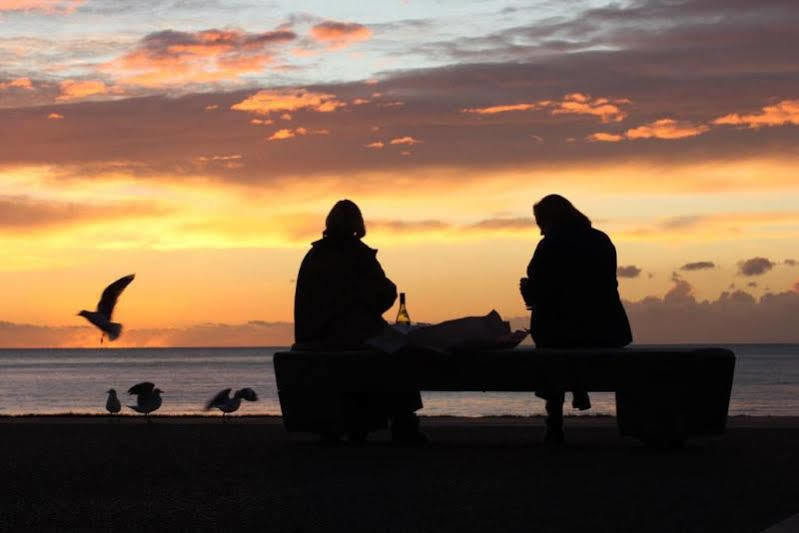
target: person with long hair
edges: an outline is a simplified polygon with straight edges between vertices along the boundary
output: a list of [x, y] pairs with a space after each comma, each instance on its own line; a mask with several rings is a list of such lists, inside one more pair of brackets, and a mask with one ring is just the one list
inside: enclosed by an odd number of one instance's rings
[[[633, 341], [630, 326], [618, 292], [616, 249], [605, 233], [592, 227], [592, 222], [563, 196], [552, 194], [543, 198], [533, 206], [534, 217], [542, 235], [527, 269], [527, 277], [520, 280], [520, 290], [525, 303], [532, 312], [530, 330], [537, 348], [566, 348], [623, 347]], [[564, 443], [563, 424], [564, 390], [548, 390], [535, 393], [546, 400], [547, 420], [546, 442], [550, 444]], [[573, 391], [573, 407], [580, 409], [590, 409], [590, 400], [586, 391]]]
[[[396, 286], [385, 274], [376, 257], [377, 251], [367, 246], [362, 240], [366, 233], [366, 227], [359, 207], [351, 200], [341, 200], [335, 204], [327, 216], [322, 239], [315, 241], [301, 263], [296, 283], [294, 314], [295, 336], [294, 350], [341, 350], [364, 349], [367, 339], [381, 335], [388, 325], [381, 315], [392, 307], [397, 297]], [[355, 410], [365, 410], [372, 418], [348, 430], [351, 440], [363, 440], [369, 430], [379, 426], [379, 418], [390, 417], [393, 440], [403, 442], [422, 442], [426, 437], [419, 432], [415, 411], [422, 407], [421, 397], [418, 390], [408, 390], [394, 393], [345, 395], [337, 399]], [[339, 438], [334, 435], [324, 435], [326, 439]]]

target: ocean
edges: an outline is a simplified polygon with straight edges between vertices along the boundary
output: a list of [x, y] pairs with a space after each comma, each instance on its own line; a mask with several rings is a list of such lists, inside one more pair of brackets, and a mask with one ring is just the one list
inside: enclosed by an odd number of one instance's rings
[[[114, 387], [124, 405], [133, 401], [124, 391], [137, 382], [152, 381], [163, 390], [163, 404], [157, 414], [208, 414], [203, 409], [204, 403], [218, 391], [225, 388], [253, 387], [261, 397], [257, 403], [244, 402], [239, 414], [279, 415], [280, 411], [273, 369], [272, 355], [286, 348], [162, 348], [128, 349], [99, 348], [94, 349], [0, 349], [0, 415], [81, 413], [98, 414], [105, 412], [106, 390]], [[783, 416], [799, 416], [799, 344], [722, 345], [734, 351], [737, 358], [730, 410], [730, 415]], [[423, 392], [424, 408], [421, 415], [449, 415], [473, 417], [496, 415], [528, 416], [544, 413], [543, 401], [528, 393], [491, 393], [469, 392], [455, 393]], [[613, 393], [592, 393], [593, 408], [581, 414], [615, 414]], [[124, 406], [123, 413], [136, 414]]]

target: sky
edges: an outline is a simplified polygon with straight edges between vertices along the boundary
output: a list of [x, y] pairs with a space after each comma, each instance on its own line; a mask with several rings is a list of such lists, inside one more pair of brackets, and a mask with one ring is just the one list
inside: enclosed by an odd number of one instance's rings
[[526, 313], [516, 286], [540, 237], [531, 215], [531, 204], [553, 191], [565, 195], [614, 241], [618, 252], [619, 286], [638, 342], [799, 342], [799, 31], [799, 5], [793, 0], [753, 2], [744, 0], [538, 1], [393, 0], [380, 2], [170, 0], [0, 0], [0, 346], [98, 346], [99, 336], [75, 312], [93, 308], [104, 285], [130, 272], [138, 276], [121, 298], [114, 317], [126, 326], [118, 346], [205, 345], [283, 345], [291, 343], [294, 281], [301, 258], [321, 233], [328, 209], [342, 197], [358, 202], [367, 222], [367, 237], [389, 277], [406, 293], [412, 320], [430, 322], [495, 310], [522, 325]]

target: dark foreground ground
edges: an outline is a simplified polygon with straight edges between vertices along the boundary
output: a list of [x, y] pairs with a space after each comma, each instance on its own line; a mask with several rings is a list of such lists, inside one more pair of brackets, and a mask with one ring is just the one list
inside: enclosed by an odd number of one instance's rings
[[0, 420], [0, 529], [145, 529], [154, 530], [241, 529], [248, 527], [256, 531], [428, 531], [432, 532], [549, 531], [611, 532], [636, 531], [757, 532], [799, 511], [799, 423], [794, 419], [732, 419], [727, 436], [697, 442], [675, 452], [651, 451], [617, 435], [614, 418], [567, 420], [569, 447], [555, 454], [538, 444], [544, 424], [541, 419], [425, 419], [423, 425], [434, 443], [422, 448], [393, 447], [381, 433], [366, 445], [318, 446], [311, 437], [286, 434], [277, 418], [233, 418], [222, 424], [220, 419], [160, 418], [147, 425], [140, 419], [25, 417]]

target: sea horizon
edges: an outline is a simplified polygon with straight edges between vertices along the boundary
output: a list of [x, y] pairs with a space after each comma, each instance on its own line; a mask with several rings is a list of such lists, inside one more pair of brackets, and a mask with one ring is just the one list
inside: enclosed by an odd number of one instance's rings
[[[274, 353], [289, 349], [285, 346], [237, 347], [214, 346], [202, 348], [196, 347], [0, 348], [0, 370], [5, 378], [0, 386], [0, 415], [103, 414], [107, 390], [112, 387], [116, 389], [123, 404], [123, 413], [135, 414], [125, 406], [130, 398], [126, 393], [129, 387], [141, 381], [151, 381], [164, 390], [164, 404], [155, 414], [204, 416], [217, 414], [203, 410], [205, 402], [219, 390], [226, 388], [252, 387], [259, 393], [259, 402], [242, 404], [239, 414], [277, 416], [281, 414], [272, 361]], [[799, 343], [711, 343], [705, 344], [636, 344], [642, 348], [713, 346], [731, 349], [736, 355], [736, 365], [729, 414], [753, 416], [799, 416]], [[485, 417], [490, 416], [535, 416], [544, 414], [544, 403], [529, 393], [507, 392], [423, 392], [424, 408], [418, 413], [423, 416]], [[566, 408], [566, 413], [580, 416], [615, 415], [615, 397], [613, 393], [591, 393], [593, 408], [585, 413]]]

